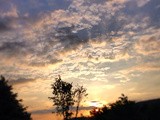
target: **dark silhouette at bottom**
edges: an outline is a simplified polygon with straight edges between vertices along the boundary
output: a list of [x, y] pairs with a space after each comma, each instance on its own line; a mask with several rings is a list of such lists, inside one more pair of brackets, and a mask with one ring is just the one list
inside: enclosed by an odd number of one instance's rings
[[123, 94], [122, 95], [115, 103], [112, 103], [107, 106], [105, 106], [101, 108], [96, 108], [90, 111], [91, 117], [80, 117], [76, 119], [74, 118], [71, 120], [160, 120], [160, 99], [149, 100], [147, 101], [137, 102], [128, 100], [128, 97]]
[[0, 81], [0, 120], [31, 120], [30, 113], [27, 112], [25, 106], [24, 108], [22, 104], [19, 103], [23, 100], [17, 100], [17, 94], [12, 92], [12, 86], [8, 85], [8, 83], [3, 76], [1, 76]]

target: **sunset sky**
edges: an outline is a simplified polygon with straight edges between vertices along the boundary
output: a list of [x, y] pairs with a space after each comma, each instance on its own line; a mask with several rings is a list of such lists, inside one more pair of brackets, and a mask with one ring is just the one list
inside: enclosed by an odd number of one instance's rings
[[147, 99], [160, 98], [160, 14], [160, 0], [0, 0], [0, 74], [4, 76], [14, 88], [14, 92], [18, 93], [19, 98], [23, 99], [23, 104], [28, 107], [28, 111], [32, 113], [33, 120], [52, 120], [55, 116], [50, 113], [53, 111], [52, 102], [47, 98], [52, 95], [51, 85], [59, 74], [64, 81], [71, 82], [75, 85], [77, 84], [82, 85], [87, 88], [88, 96], [83, 104], [82, 110], [88, 110], [90, 106], [95, 105], [100, 106], [114, 101], [123, 93], [129, 97], [129, 99], [138, 101]]

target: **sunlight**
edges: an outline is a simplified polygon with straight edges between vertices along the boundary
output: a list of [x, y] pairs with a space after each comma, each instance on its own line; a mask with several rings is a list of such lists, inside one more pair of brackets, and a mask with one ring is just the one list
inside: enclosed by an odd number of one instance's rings
[[103, 107], [103, 104], [101, 102], [97, 101], [91, 101], [89, 104], [89, 106], [95, 107], [100, 108], [98, 107]]
[[97, 112], [100, 110], [97, 108], [94, 110]]

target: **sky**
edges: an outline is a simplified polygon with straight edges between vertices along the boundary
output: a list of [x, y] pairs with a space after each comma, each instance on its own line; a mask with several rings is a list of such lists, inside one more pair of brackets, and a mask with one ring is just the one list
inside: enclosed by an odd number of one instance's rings
[[63, 80], [72, 83], [82, 85], [86, 88], [89, 95], [81, 108], [84, 110], [88, 110], [93, 105], [101, 106], [101, 105], [113, 102], [123, 93], [129, 97], [129, 99], [138, 101], [143, 100], [156, 98], [160, 97], [160, 69], [160, 0], [0, 0], [0, 74], [4, 76], [14, 88], [14, 92], [18, 93], [19, 98], [23, 99], [23, 104], [28, 107], [28, 111], [32, 113], [33, 120], [48, 120], [57, 117], [50, 113], [54, 109], [51, 102], [48, 97], [52, 96], [51, 84], [54, 82], [56, 77], [60, 75]]

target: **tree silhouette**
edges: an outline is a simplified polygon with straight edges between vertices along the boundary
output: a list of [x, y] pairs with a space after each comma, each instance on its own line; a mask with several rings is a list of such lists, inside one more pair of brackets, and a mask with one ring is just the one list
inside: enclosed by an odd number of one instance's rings
[[123, 94], [122, 94], [117, 101], [101, 108], [95, 108], [90, 111], [90, 117], [80, 117], [72, 119], [70, 120], [160, 120], [160, 114], [159, 116], [160, 110], [160, 99], [156, 99], [144, 101], [138, 102], [137, 103], [134, 101], [128, 100], [128, 97]]
[[75, 117], [77, 118], [79, 110], [80, 102], [81, 104], [82, 99], [88, 95], [86, 92], [87, 89], [82, 86], [77, 86], [76, 90], [75, 88], [74, 94], [76, 98], [75, 103], [76, 101], [76, 112]]
[[13, 93], [12, 90], [12, 86], [8, 85], [8, 83], [3, 76], [1, 76], [0, 81], [0, 120], [31, 120], [30, 113], [29, 114], [26, 110], [26, 107], [23, 107], [22, 103], [21, 105], [22, 100], [18, 100], [17, 97], [17, 93]]
[[128, 100], [128, 97], [123, 94], [119, 97], [119, 99], [114, 103], [112, 103], [107, 106], [105, 106], [101, 108], [95, 108], [92, 110], [90, 112], [91, 115], [94, 120], [133, 120], [134, 115], [135, 117], [135, 112], [134, 105], [135, 107], [135, 102], [133, 101]]
[[135, 101], [131, 101], [127, 99], [129, 98], [123, 94], [121, 94], [121, 95], [117, 101], [116, 102], [109, 105], [110, 107], [110, 113], [111, 113], [110, 115], [112, 116], [113, 120], [115, 119], [119, 119], [120, 118], [124, 120], [132, 119], [135, 113], [134, 107], [135, 105]]
[[56, 112], [61, 115], [63, 115], [64, 120], [67, 120], [71, 118], [72, 112], [70, 110], [71, 106], [75, 105], [74, 104], [73, 94], [72, 89], [72, 84], [67, 82], [62, 81], [60, 75], [59, 78], [56, 78], [54, 83], [52, 85], [53, 93], [52, 91], [53, 97], [49, 97], [49, 99], [53, 100], [53, 102], [54, 104], [52, 105], [56, 107]]

